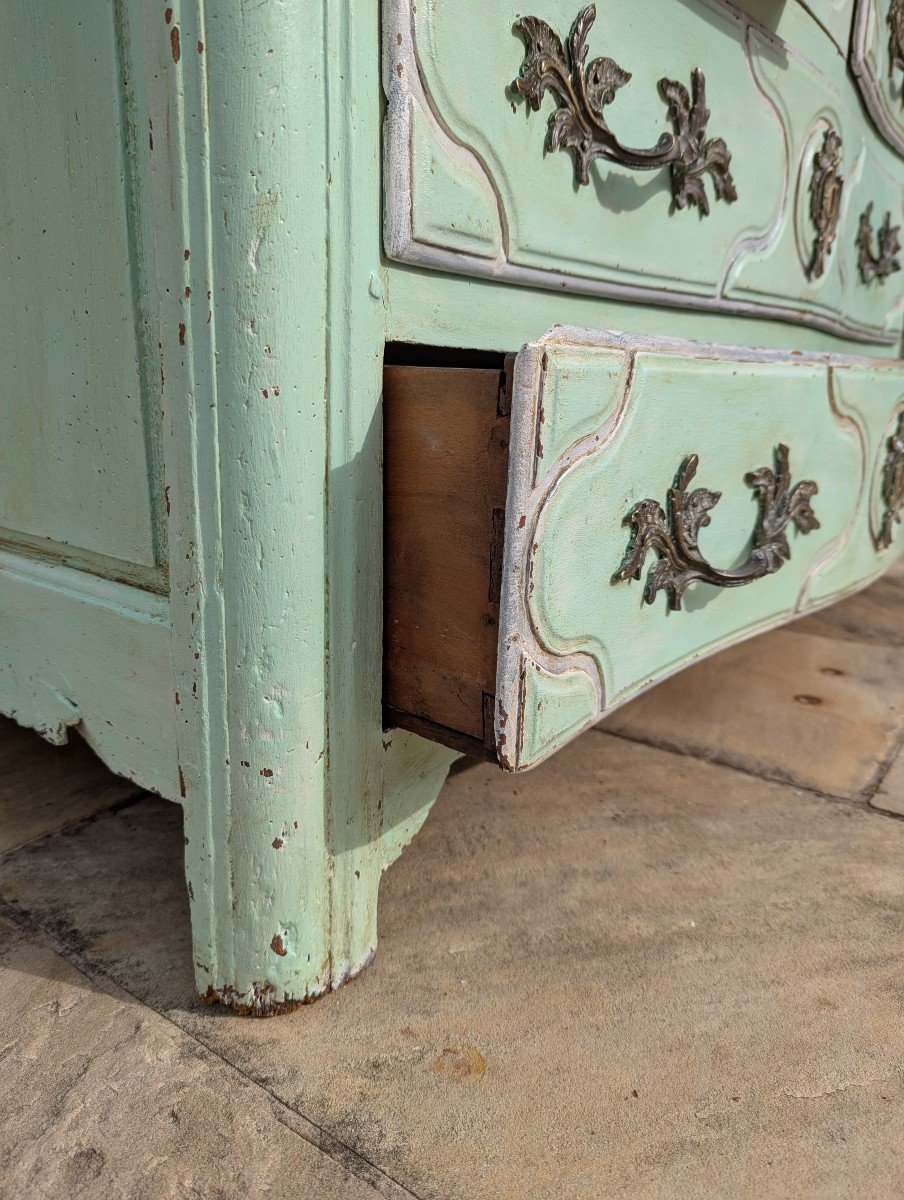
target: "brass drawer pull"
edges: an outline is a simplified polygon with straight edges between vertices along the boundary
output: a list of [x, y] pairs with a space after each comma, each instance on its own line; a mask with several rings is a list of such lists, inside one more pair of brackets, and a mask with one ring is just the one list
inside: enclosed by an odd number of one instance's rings
[[890, 275], [900, 270], [900, 264], [897, 255], [901, 248], [899, 236], [900, 226], [891, 226], [891, 213], [887, 212], [877, 234], [877, 251], [873, 253], [873, 229], [872, 220], [873, 202], [871, 201], [860, 217], [856, 245], [858, 249], [858, 266], [862, 283], [869, 284], [874, 277], [881, 283]]
[[515, 24], [527, 41], [526, 57], [513, 87], [537, 112], [548, 89], [558, 98], [559, 106], [549, 119], [548, 150], [569, 149], [573, 154], [578, 184], [587, 185], [590, 165], [599, 157], [635, 170], [655, 170], [670, 166], [672, 196], [676, 207], [698, 206], [704, 216], [709, 213], [709, 201], [704, 188], [704, 175], [711, 175], [716, 197], [732, 203], [738, 197], [730, 169], [731, 154], [722, 138], [705, 139], [708, 118], [703, 71], [695, 68], [692, 75], [692, 96], [681, 82], [664, 78], [659, 80], [659, 92], [668, 105], [674, 133], [663, 133], [655, 146], [647, 150], [622, 146], [605, 121], [604, 108], [614, 100], [616, 91], [633, 77], [609, 57], [594, 58], [586, 67], [588, 33], [596, 18], [596, 7], [592, 3], [580, 12], [572, 27], [567, 52], [555, 31], [542, 19], [528, 15]]
[[745, 481], [754, 490], [760, 508], [752, 539], [753, 549], [741, 567], [722, 571], [711, 565], [703, 556], [698, 546], [699, 530], [711, 523], [709, 514], [722, 495], [702, 488], [686, 492], [697, 471], [698, 455], [686, 457], [667, 496], [667, 514], [656, 500], [645, 499], [633, 507], [622, 523], [631, 526], [632, 534], [623, 564], [612, 578], [612, 584], [639, 578], [649, 551], [654, 550], [660, 559], [650, 567], [642, 599], [652, 605], [660, 588], [667, 591], [670, 611], [680, 611], [683, 592], [693, 582], [703, 582], [722, 587], [738, 587], [777, 572], [791, 556], [785, 529], [792, 522], [803, 534], [820, 527], [809, 503], [818, 490], [817, 483], [806, 479], [791, 489], [787, 445], [777, 446], [775, 473], [767, 466], [746, 474]]

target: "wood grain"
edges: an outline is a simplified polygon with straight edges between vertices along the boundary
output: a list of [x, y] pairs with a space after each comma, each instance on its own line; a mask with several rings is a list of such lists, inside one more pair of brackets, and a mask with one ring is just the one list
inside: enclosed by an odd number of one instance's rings
[[484, 696], [494, 696], [499, 612], [498, 577], [505, 506], [509, 431], [504, 370], [453, 367], [387, 366], [384, 372], [385, 653], [384, 701], [392, 722], [424, 733], [428, 722], [435, 739], [476, 754], [485, 750]]

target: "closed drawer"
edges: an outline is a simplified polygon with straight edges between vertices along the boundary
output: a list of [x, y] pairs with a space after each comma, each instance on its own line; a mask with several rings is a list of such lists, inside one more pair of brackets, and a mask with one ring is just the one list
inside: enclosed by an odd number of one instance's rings
[[384, 242], [390, 257], [426, 267], [648, 303], [799, 321], [859, 341], [892, 344], [900, 330], [904, 282], [891, 242], [879, 237], [887, 213], [890, 230], [901, 222], [904, 165], [871, 126], [834, 40], [803, 8], [792, 4], [782, 25], [796, 40], [790, 45], [748, 15], [719, 0], [664, 4], [659, 0], [607, 0], [583, 8], [577, 0], [536, 0], [527, 12], [506, 0], [419, 4], [412, 0], [385, 0], [385, 85], [387, 98]]
[[533, 766], [578, 732], [656, 681], [720, 647], [837, 598], [881, 572], [902, 543], [897, 518], [904, 500], [903, 368], [866, 359], [775, 353], [556, 327], [513, 359], [486, 367], [393, 365], [385, 373], [386, 561], [386, 662], [384, 696], [389, 720], [464, 749], [489, 754], [511, 771]]

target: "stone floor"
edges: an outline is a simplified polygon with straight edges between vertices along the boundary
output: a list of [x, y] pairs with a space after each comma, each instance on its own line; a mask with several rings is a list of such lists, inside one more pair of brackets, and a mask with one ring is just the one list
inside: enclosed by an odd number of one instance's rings
[[273, 1197], [569, 1198], [892, 1198], [904, 1194], [904, 671], [904, 573], [833, 609], [708, 660], [646, 695], [532, 773], [512, 779], [483, 764], [453, 773], [424, 829], [383, 882], [379, 958], [354, 984], [291, 1016], [259, 1023], [194, 1004], [179, 810], [112, 778], [77, 742], [61, 752], [9, 724], [0, 725], [0, 1191], [9, 1197]]

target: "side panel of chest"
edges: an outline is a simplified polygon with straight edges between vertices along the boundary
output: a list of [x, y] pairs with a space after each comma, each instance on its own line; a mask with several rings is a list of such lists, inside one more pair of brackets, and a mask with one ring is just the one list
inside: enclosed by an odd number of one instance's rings
[[4, 432], [0, 444], [0, 540], [120, 574], [129, 563], [146, 582], [162, 559], [158, 460], [159, 376], [150, 272], [145, 191], [154, 135], [136, 93], [142, 73], [132, 71], [129, 16], [132, 5], [103, 2], [81, 5], [54, 0], [38, 6], [16, 3], [0, 47], [0, 95], [6, 97], [0, 144], [4, 167], [0, 177], [0, 380]]

